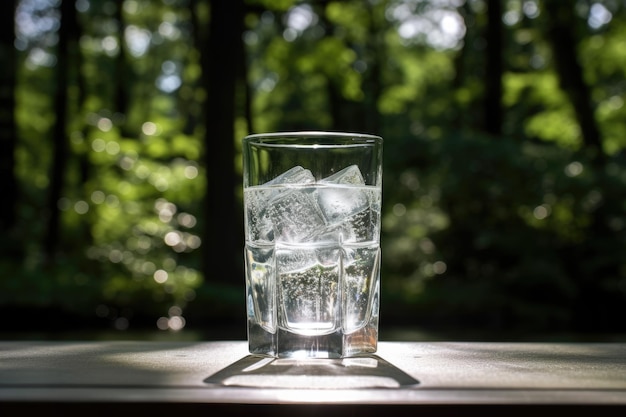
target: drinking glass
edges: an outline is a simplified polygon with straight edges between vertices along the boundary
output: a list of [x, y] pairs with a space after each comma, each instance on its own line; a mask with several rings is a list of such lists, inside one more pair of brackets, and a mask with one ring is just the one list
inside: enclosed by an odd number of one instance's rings
[[254, 354], [291, 358], [338, 358], [371, 353], [377, 351], [380, 289], [380, 240], [382, 173], [382, 138], [374, 135], [339, 132], [285, 132], [249, 135], [243, 139], [243, 186], [244, 190], [246, 298], [249, 351]]

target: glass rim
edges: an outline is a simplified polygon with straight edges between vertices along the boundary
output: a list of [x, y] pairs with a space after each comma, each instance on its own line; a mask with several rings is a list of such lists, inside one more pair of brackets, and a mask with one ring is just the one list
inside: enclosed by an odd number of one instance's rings
[[352, 139], [378, 142], [382, 142], [383, 138], [380, 136], [371, 134], [339, 131], [318, 131], [312, 130], [310, 131], [289, 131], [281, 132], [259, 133], [251, 134], [244, 137], [243, 140], [248, 142], [257, 139], [279, 140], [282, 139], [296, 139], [300, 138], [305, 139], [313, 139], [318, 138], [331, 139], [335, 138], [340, 139]]

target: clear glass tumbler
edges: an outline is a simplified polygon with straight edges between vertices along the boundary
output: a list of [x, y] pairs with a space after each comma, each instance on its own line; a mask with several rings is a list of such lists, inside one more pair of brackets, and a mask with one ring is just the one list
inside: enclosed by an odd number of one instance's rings
[[246, 294], [249, 352], [274, 357], [313, 358], [337, 358], [375, 352], [377, 348], [380, 287], [380, 240], [382, 173], [382, 138], [373, 135], [333, 132], [288, 132], [250, 135], [243, 139], [243, 177], [244, 197]]

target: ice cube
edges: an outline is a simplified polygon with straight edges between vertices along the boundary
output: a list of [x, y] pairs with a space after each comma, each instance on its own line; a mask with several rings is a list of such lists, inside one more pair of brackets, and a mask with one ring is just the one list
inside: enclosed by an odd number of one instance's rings
[[365, 185], [362, 174], [356, 165], [351, 165], [319, 182], [325, 186], [319, 188], [317, 195], [318, 204], [328, 224], [324, 231], [314, 236], [312, 240], [319, 241], [333, 240], [344, 242], [360, 242], [372, 239], [375, 232], [373, 226], [376, 221], [373, 217], [372, 206], [373, 198], [372, 191], [361, 187]]
[[289, 272], [312, 268], [318, 263], [314, 249], [306, 248], [295, 248], [289, 245], [285, 245], [278, 243], [276, 247], [276, 266], [278, 274], [284, 274]]
[[369, 200], [367, 194], [360, 189], [354, 189], [347, 187], [330, 187], [326, 188], [320, 188], [317, 193], [317, 200], [320, 208], [325, 217], [330, 224], [340, 222], [347, 218], [368, 208], [369, 206]]
[[269, 181], [258, 187], [251, 187], [245, 190], [246, 202], [246, 216], [248, 228], [248, 238], [253, 241], [260, 241], [271, 242], [275, 240], [271, 211], [271, 202], [278, 199], [285, 192], [291, 192], [291, 190], [280, 187], [265, 187], [284, 184], [304, 184], [313, 183], [315, 180], [310, 170], [305, 169], [300, 166], [295, 166]]
[[300, 242], [305, 240], [310, 236], [325, 227], [325, 222], [322, 214], [311, 192], [305, 188], [292, 188], [284, 191], [272, 200], [268, 209], [269, 217], [273, 224], [274, 238], [279, 241], [286, 242]]
[[264, 185], [289, 184], [307, 184], [315, 182], [315, 179], [310, 170], [305, 169], [301, 166], [296, 166], [279, 175], [273, 179], [265, 183]]
[[319, 206], [327, 221], [332, 224], [340, 221], [364, 210], [369, 206], [369, 202], [368, 195], [361, 189], [355, 189], [348, 187], [333, 187], [332, 184], [347, 185], [364, 185], [363, 178], [359, 169], [356, 165], [351, 165], [330, 176], [320, 180], [320, 184], [330, 185], [327, 187], [320, 188], [317, 194], [318, 202]]
[[365, 185], [363, 177], [357, 165], [351, 165], [319, 181], [321, 183], [343, 184], [360, 185]]
[[338, 222], [328, 225], [322, 229], [316, 229], [307, 239], [308, 242], [323, 243], [327, 244], [332, 242], [351, 243], [370, 241], [374, 239], [377, 230], [374, 225], [373, 212], [367, 208], [345, 218]]
[[273, 241], [273, 227], [268, 212], [268, 191], [257, 187], [251, 187], [245, 190], [244, 189], [245, 209], [246, 239], [252, 241], [270, 242]]

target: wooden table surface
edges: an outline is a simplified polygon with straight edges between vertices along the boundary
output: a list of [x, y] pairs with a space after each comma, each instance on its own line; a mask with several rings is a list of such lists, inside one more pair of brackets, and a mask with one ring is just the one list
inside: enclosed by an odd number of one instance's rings
[[146, 413], [170, 416], [174, 413], [224, 415], [250, 412], [254, 415], [343, 415], [391, 415], [457, 415], [468, 410], [486, 415], [527, 415], [534, 412], [564, 412], [583, 415], [626, 415], [626, 343], [575, 343], [381, 342], [375, 356], [336, 360], [273, 360], [248, 355], [246, 341], [200, 342], [108, 341], [0, 341], [0, 417], [23, 412], [41, 412], [50, 415], [125, 415]]

